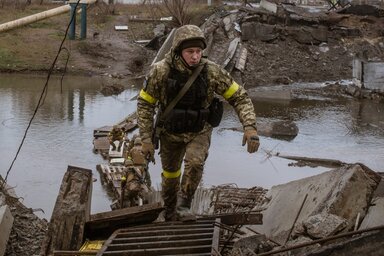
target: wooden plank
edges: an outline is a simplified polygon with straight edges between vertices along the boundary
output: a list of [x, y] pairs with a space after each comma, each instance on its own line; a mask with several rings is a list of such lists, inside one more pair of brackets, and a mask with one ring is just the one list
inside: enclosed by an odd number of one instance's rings
[[176, 29], [174, 27], [168, 35], [165, 41], [162, 45], [162, 46], [157, 53], [157, 54], [153, 60], [151, 66], [155, 63], [162, 60], [164, 57], [166, 53], [168, 53], [171, 48], [175, 32], [176, 32]]
[[260, 213], [259, 213], [258, 213], [236, 212], [238, 213], [218, 214], [211, 216], [206, 216], [202, 218], [207, 219], [220, 218], [222, 223], [230, 226], [235, 225], [256, 225], [263, 224], [262, 220], [264, 216]]
[[109, 141], [107, 137], [98, 137], [93, 140], [94, 150], [94, 151], [98, 152], [99, 151], [108, 151], [110, 146]]
[[54, 250], [61, 250], [66, 251], [79, 250], [83, 241], [85, 229], [85, 224], [90, 218], [92, 190], [92, 170], [72, 166], [68, 166], [67, 171], [64, 176], [62, 182], [52, 215], [41, 249], [41, 255], [48, 255], [52, 254]]
[[234, 56], [237, 49], [238, 45], [240, 42], [240, 38], [237, 38], [237, 37], [231, 41], [226, 54], [226, 58], [222, 65], [220, 65], [224, 68], [226, 68], [226, 67], [230, 61], [231, 61]]
[[247, 48], [242, 45], [240, 49], [240, 54], [239, 58], [236, 61], [235, 68], [240, 71], [242, 72], [244, 71], [247, 57]]
[[145, 224], [153, 222], [157, 218], [159, 214], [165, 207], [162, 207], [160, 202], [152, 204], [145, 204], [141, 206], [132, 207], [94, 214], [90, 216], [90, 220], [86, 224], [86, 231], [89, 238], [96, 237], [100, 235], [107, 237], [113, 233], [116, 229], [133, 225]]

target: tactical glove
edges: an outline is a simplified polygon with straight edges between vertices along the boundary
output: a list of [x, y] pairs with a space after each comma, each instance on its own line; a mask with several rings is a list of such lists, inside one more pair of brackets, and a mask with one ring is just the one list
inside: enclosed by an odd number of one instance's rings
[[244, 128], [244, 134], [242, 144], [243, 147], [247, 142], [247, 150], [249, 153], [253, 153], [257, 151], [259, 147], [260, 144], [256, 129], [253, 127], [249, 126]]
[[142, 141], [142, 143], [141, 150], [145, 158], [153, 162], [153, 163], [155, 162], [154, 155], [154, 146], [152, 142], [148, 140], [149, 141]]

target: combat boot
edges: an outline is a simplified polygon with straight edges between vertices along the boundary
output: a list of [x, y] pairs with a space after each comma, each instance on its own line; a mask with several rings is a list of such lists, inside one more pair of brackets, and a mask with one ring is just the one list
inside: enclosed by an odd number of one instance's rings
[[190, 198], [184, 197], [183, 195], [179, 194], [177, 198], [177, 205], [176, 209], [177, 219], [180, 221], [196, 221], [196, 216], [192, 213], [190, 209], [191, 207], [191, 203], [192, 199]]
[[174, 178], [167, 178], [162, 175], [162, 189], [161, 193], [164, 203], [164, 211], [161, 212], [157, 220], [157, 222], [166, 221], [172, 221], [176, 220], [176, 213], [177, 195], [180, 185], [180, 177]]

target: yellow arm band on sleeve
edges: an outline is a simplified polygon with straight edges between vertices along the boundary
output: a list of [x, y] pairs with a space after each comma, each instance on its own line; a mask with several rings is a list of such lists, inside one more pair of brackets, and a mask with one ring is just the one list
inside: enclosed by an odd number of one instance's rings
[[237, 84], [234, 80], [233, 82], [229, 88], [224, 92], [223, 97], [227, 100], [232, 97], [232, 95], [237, 92], [239, 88], [239, 84]]
[[142, 89], [140, 92], [139, 96], [143, 99], [149, 103], [153, 104], [156, 103], [157, 100], [153, 97], [147, 93]]
[[180, 169], [175, 172], [170, 172], [165, 170], [164, 169], [162, 173], [165, 178], [177, 178], [181, 175], [181, 171]]

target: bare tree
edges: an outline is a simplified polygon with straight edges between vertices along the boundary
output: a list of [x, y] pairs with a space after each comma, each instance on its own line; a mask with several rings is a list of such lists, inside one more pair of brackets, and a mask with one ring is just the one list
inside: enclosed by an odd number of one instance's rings
[[163, 4], [166, 9], [172, 16], [175, 20], [178, 25], [184, 25], [189, 23], [191, 18], [188, 14], [187, 11], [191, 3], [191, 1], [185, 0], [163, 0]]

